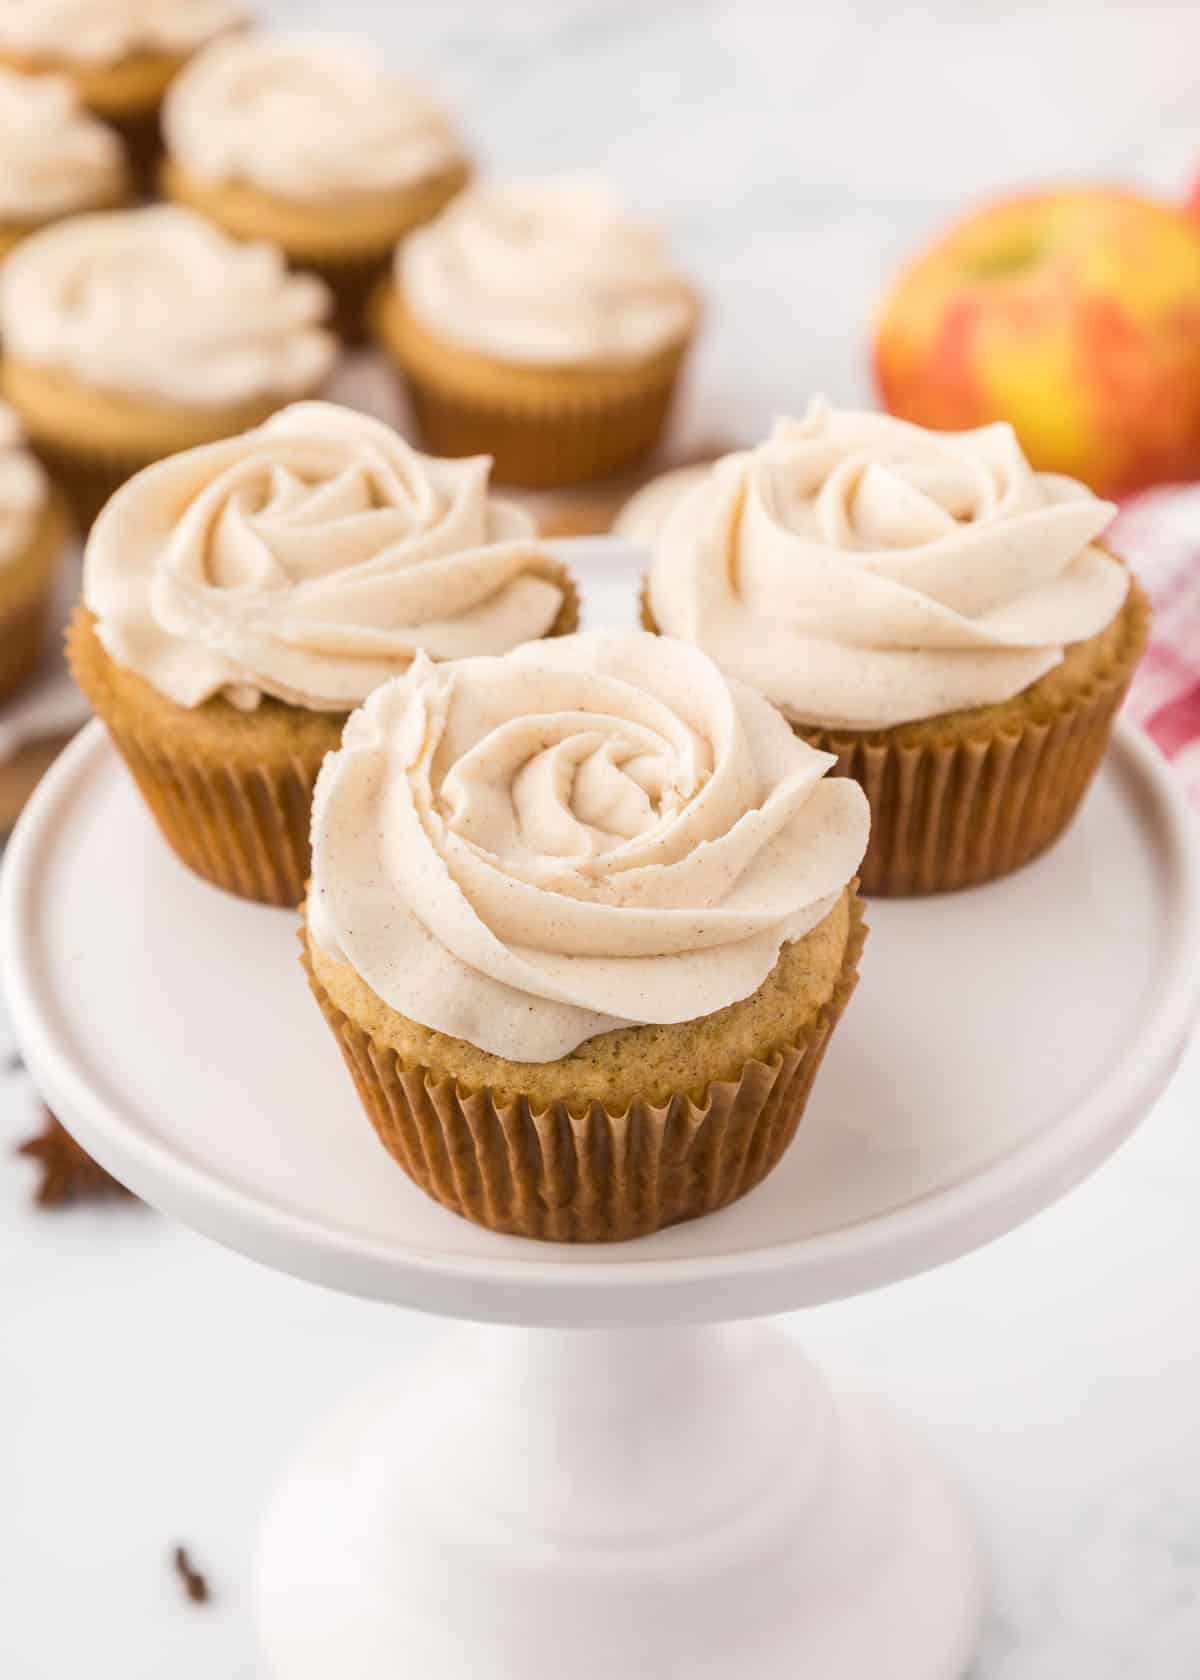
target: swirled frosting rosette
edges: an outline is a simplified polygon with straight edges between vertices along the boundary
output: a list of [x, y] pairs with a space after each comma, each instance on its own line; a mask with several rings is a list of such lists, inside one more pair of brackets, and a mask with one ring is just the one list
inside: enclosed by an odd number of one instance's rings
[[802, 724], [870, 731], [1012, 699], [1061, 664], [1066, 647], [1097, 635], [1119, 614], [1130, 586], [1127, 570], [1095, 544], [1116, 510], [1071, 479], [1033, 471], [1005, 423], [957, 434], [934, 433], [882, 415], [842, 412], [816, 401], [803, 420], [781, 420], [763, 446], [720, 462], [703, 484], [682, 497], [658, 531], [647, 601], [659, 629], [699, 643], [725, 668], [751, 682]]
[[638, 361], [685, 341], [694, 327], [698, 307], [694, 290], [671, 264], [658, 231], [629, 219], [604, 183], [586, 179], [556, 178], [538, 182], [478, 182], [462, 192], [437, 219], [408, 239], [397, 254], [397, 285], [413, 318], [453, 343], [520, 366], [573, 367]]
[[32, 76], [0, 68], [0, 221], [33, 225], [76, 210], [117, 203], [127, 190], [128, 181], [122, 145], [116, 134], [85, 111], [69, 78], [55, 75]]
[[173, 159], [205, 181], [242, 181], [288, 201], [335, 201], [345, 195], [392, 194], [462, 164], [461, 150], [445, 113], [421, 91], [384, 70], [365, 50], [338, 37], [236, 33], [199, 54], [174, 82], [163, 107], [164, 136]]
[[470, 659], [439, 667], [419, 659], [406, 677], [377, 690], [347, 725], [340, 751], [325, 762], [314, 800], [310, 929], [318, 947], [353, 969], [387, 1005], [409, 1019], [516, 1062], [551, 1062], [600, 1033], [632, 1024], [688, 1022], [750, 996], [771, 972], [785, 943], [802, 939], [826, 917], [854, 876], [867, 842], [867, 804], [857, 785], [825, 777], [834, 760], [802, 743], [761, 695], [727, 679], [699, 649], [637, 633], [591, 633], [523, 647], [500, 659]]
[[189, 209], [159, 206], [70, 218], [30, 237], [6, 261], [0, 275], [0, 325], [7, 355], [25, 364], [65, 372], [83, 385], [130, 398], [200, 410], [232, 408], [268, 398], [283, 401], [317, 390], [333, 366], [337, 343], [323, 327], [329, 296], [319, 280], [290, 273], [275, 246], [235, 242]]
[[85, 0], [0, 0], [0, 49], [54, 62], [107, 65], [139, 53], [181, 54], [191, 52], [219, 34], [245, 22], [249, 13], [240, 0]]
[[347, 712], [421, 653], [437, 660], [500, 651], [547, 633], [560, 615], [568, 589], [563, 569], [534, 538], [533, 522], [522, 510], [489, 496], [487, 458], [441, 461], [422, 456], [378, 420], [326, 403], [294, 404], [248, 434], [169, 458], [137, 476], [114, 497], [94, 527], [87, 548], [84, 595], [109, 655], [180, 706], [194, 707], [218, 693], [246, 710], [266, 695], [315, 711]]

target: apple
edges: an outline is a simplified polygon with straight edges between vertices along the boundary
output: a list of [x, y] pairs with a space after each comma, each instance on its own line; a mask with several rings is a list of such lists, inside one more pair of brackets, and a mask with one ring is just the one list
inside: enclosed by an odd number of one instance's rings
[[956, 431], [1000, 419], [1011, 421], [1033, 465], [1077, 477], [1101, 495], [1118, 495], [1153, 484], [1200, 477], [1200, 224], [1185, 213], [1120, 189], [1078, 189], [1026, 195], [995, 203], [959, 221], [907, 266], [886, 293], [875, 328], [874, 369], [882, 401], [892, 413], [928, 427]]

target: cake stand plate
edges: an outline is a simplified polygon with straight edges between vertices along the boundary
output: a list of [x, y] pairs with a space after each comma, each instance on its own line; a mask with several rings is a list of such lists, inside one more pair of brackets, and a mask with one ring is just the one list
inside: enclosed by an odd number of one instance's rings
[[[245, 905], [190, 877], [165, 849], [96, 725], [63, 754], [22, 817], [5, 863], [1, 933], [13, 1021], [34, 1079], [82, 1143], [141, 1196], [256, 1259], [328, 1286], [487, 1324], [454, 1332], [427, 1363], [352, 1401], [319, 1431], [285, 1476], [266, 1518], [260, 1552], [260, 1621], [272, 1669], [283, 1680], [468, 1680], [665, 1680], [795, 1680], [953, 1680], [970, 1658], [982, 1596], [974, 1538], [955, 1492], [925, 1446], [862, 1398], [829, 1389], [786, 1338], [747, 1320], [867, 1289], [955, 1257], [1027, 1218], [1093, 1169], [1144, 1115], [1173, 1070], [1200, 998], [1200, 878], [1192, 820], [1164, 765], [1132, 729], [1124, 726], [1077, 823], [1057, 849], [1010, 880], [944, 899], [874, 904], [861, 988], [836, 1035], [796, 1143], [766, 1184], [727, 1211], [622, 1247], [555, 1247], [487, 1234], [426, 1200], [379, 1149], [300, 973], [294, 915]], [[628, 599], [629, 551], [593, 542], [571, 553], [593, 605], [604, 590]]]

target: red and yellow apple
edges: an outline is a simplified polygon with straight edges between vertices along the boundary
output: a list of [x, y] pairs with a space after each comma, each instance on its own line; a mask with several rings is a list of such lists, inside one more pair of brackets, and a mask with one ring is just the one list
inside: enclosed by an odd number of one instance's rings
[[959, 430], [1000, 419], [1011, 421], [1032, 464], [1079, 478], [1100, 494], [1117, 495], [1155, 483], [1200, 477], [1200, 225], [1186, 214], [1122, 190], [1063, 190], [1001, 201], [961, 220], [913, 261], [890, 287], [878, 318], [873, 352], [880, 397], [891, 413], [935, 429]]

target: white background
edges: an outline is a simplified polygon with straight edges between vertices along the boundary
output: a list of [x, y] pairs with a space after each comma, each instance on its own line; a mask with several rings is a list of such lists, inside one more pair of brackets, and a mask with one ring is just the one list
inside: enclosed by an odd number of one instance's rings
[[[1157, 0], [1119, 5], [1001, 0], [816, 5], [650, 0], [579, 3], [274, 0], [270, 16], [360, 28], [396, 63], [422, 71], [460, 113], [477, 159], [504, 170], [580, 167], [611, 175], [642, 210], [662, 217], [711, 298], [710, 326], [684, 424], [696, 435], [748, 436], [819, 388], [841, 401], [866, 398], [865, 322], [893, 263], [958, 208], [1004, 187], [1084, 178], [1138, 182], [1178, 196], [1200, 164], [1200, 5]], [[249, 1627], [248, 1566], [254, 1517], [270, 1477], [308, 1421], [385, 1361], [409, 1358], [436, 1329], [414, 1315], [340, 1299], [263, 1271], [133, 1206], [37, 1216], [26, 1208], [32, 1173], [8, 1149], [34, 1122], [34, 1096], [16, 1074], [0, 1080], [0, 1673], [5, 1679], [248, 1680], [257, 1673]], [[1200, 1672], [1200, 1049], [1140, 1135], [1087, 1186], [1024, 1230], [942, 1272], [796, 1322], [816, 1354], [856, 1368], [931, 1432], [954, 1458], [978, 1505], [995, 1567], [994, 1607], [976, 1680], [1194, 1680]], [[181, 1538], [211, 1575], [218, 1600], [203, 1613], [182, 1604], [165, 1559]]]

